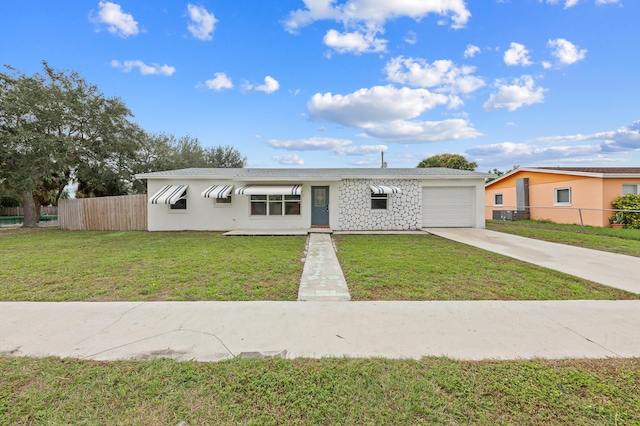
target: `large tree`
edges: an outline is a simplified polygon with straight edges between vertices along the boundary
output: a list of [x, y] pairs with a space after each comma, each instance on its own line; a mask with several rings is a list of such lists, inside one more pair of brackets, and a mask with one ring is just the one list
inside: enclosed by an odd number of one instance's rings
[[[135, 173], [143, 173], [188, 168], [241, 168], [246, 166], [247, 160], [238, 150], [230, 146], [216, 146], [204, 148], [198, 139], [189, 135], [178, 138], [171, 134], [159, 133], [160, 134], [145, 135], [143, 143], [138, 153], [138, 159], [134, 168]], [[143, 181], [135, 181], [133, 185], [133, 192], [144, 193], [147, 189]]]
[[423, 160], [418, 164], [417, 168], [434, 168], [438, 167], [456, 169], [474, 171], [478, 166], [476, 162], [469, 162], [464, 156], [457, 154], [442, 154], [438, 155], [435, 155]]
[[43, 200], [52, 198], [56, 201], [62, 194], [65, 186], [74, 178], [82, 185], [93, 186], [107, 175], [122, 175], [124, 167], [123, 163], [135, 157], [140, 141], [141, 130], [128, 120], [132, 115], [122, 100], [115, 98], [106, 98], [97, 87], [86, 82], [78, 73], [57, 71], [43, 61], [43, 72], [28, 76], [10, 67], [6, 67], [8, 71], [0, 74], [0, 179], [6, 187], [21, 194], [23, 202], [25, 227], [36, 226], [38, 218], [37, 205]]

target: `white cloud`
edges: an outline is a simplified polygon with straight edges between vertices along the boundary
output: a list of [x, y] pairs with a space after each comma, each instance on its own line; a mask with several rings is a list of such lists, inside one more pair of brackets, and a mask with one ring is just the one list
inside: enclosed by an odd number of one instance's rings
[[415, 31], [410, 31], [405, 37], [403, 40], [408, 44], [409, 44], [413, 45], [417, 43], [417, 33], [413, 32]]
[[548, 69], [552, 68], [552, 64], [548, 61], [542, 61], [542, 63], [541, 63], [544, 69]]
[[279, 164], [284, 165], [304, 165], [305, 163], [303, 159], [301, 158], [296, 154], [292, 154], [288, 155], [280, 155], [272, 156], [272, 159], [279, 162]]
[[386, 46], [387, 40], [376, 38], [376, 32], [371, 31], [364, 34], [358, 31], [341, 33], [331, 28], [326, 34], [323, 40], [325, 44], [340, 53], [352, 53], [359, 54], [373, 52], [382, 52], [386, 51]]
[[553, 50], [552, 55], [557, 58], [560, 65], [570, 65], [585, 58], [587, 51], [586, 49], [579, 49], [577, 46], [565, 39], [559, 38], [557, 39], [548, 41], [547, 46]]
[[498, 91], [492, 94], [487, 102], [482, 106], [486, 110], [505, 109], [512, 111], [524, 106], [536, 103], [540, 103], [544, 101], [544, 92], [548, 90], [544, 88], [535, 86], [535, 82], [532, 76], [524, 75], [519, 78], [514, 80], [510, 86], [500, 79], [496, 83]]
[[[596, 161], [600, 163], [613, 161], [612, 154], [619, 154], [627, 152], [640, 152], [640, 120], [630, 125], [621, 127], [617, 130], [584, 135], [580, 134], [561, 136], [552, 136], [539, 138], [523, 143], [506, 142], [477, 146], [465, 151], [477, 161], [485, 163], [498, 164], [513, 164], [540, 165], [548, 164], [555, 165], [559, 163], [591, 162]], [[588, 141], [596, 141], [599, 143], [587, 144]]]
[[176, 71], [175, 67], [167, 65], [160, 65], [156, 64], [146, 65], [143, 61], [139, 60], [127, 60], [122, 63], [117, 60], [111, 60], [111, 66], [115, 68], [121, 68], [125, 72], [130, 72], [134, 68], [138, 68], [142, 75], [157, 75], [170, 76]]
[[310, 137], [312, 138], [289, 140], [283, 140], [271, 139], [266, 143], [274, 148], [283, 149], [293, 151], [329, 151], [339, 155], [363, 155], [376, 154], [389, 148], [385, 145], [365, 145], [353, 146], [353, 142], [347, 139], [343, 139], [320, 137]]
[[367, 123], [383, 121], [390, 121], [417, 117], [426, 110], [432, 109], [438, 105], [444, 105], [449, 102], [449, 98], [442, 94], [437, 94], [424, 89], [412, 89], [405, 87], [398, 89], [393, 86], [375, 86], [369, 89], [364, 88], [347, 95], [343, 95], [328, 93], [316, 93], [307, 104], [308, 110], [312, 118], [316, 120], [324, 120], [339, 123], [351, 127], [361, 127]]
[[385, 71], [387, 75], [387, 80], [398, 83], [427, 88], [436, 87], [438, 92], [464, 93], [470, 93], [484, 86], [486, 82], [481, 78], [471, 75], [475, 71], [475, 67], [469, 66], [457, 67], [451, 60], [437, 60], [430, 64], [422, 59], [406, 58], [400, 56], [390, 60], [385, 67]]
[[134, 20], [133, 15], [123, 12], [120, 5], [110, 2], [99, 2], [99, 10], [97, 16], [90, 16], [90, 20], [95, 23], [104, 24], [107, 26], [107, 30], [112, 34], [122, 37], [126, 37], [139, 34], [138, 22]]
[[477, 46], [470, 44], [469, 44], [462, 55], [466, 58], [470, 58], [481, 52], [481, 49]]
[[306, 105], [312, 119], [329, 121], [350, 127], [363, 129], [365, 136], [388, 140], [424, 143], [445, 140], [453, 140], [476, 137], [481, 134], [466, 120], [459, 119], [439, 121], [428, 121], [410, 120], [439, 105], [454, 105], [459, 98], [431, 92], [425, 89], [396, 88], [388, 84], [388, 86], [376, 86], [369, 89], [362, 89], [347, 95], [334, 95], [330, 93], [316, 93]]
[[[621, 3], [621, 0], [595, 0], [595, 4], [597, 5], [612, 4], [617, 4]], [[564, 8], [567, 9], [577, 5], [580, 1], [581, 0], [564, 0]], [[557, 4], [561, 2], [558, 0], [539, 0], [540, 3]]]
[[188, 30], [195, 38], [203, 41], [212, 40], [212, 34], [215, 29], [215, 24], [218, 22], [213, 13], [208, 11], [202, 6], [193, 5], [189, 3], [187, 6], [189, 18], [191, 22], [187, 25]]
[[255, 87], [256, 92], [257, 91], [261, 91], [265, 93], [270, 94], [278, 90], [280, 86], [278, 81], [274, 79], [274, 78], [270, 76], [266, 76], [264, 79], [264, 84]]
[[336, 4], [336, 0], [303, 0], [305, 4], [305, 9], [299, 9], [290, 13], [284, 24], [286, 30], [290, 32], [295, 33], [301, 28], [319, 20], [331, 20], [343, 23], [347, 26], [356, 26], [364, 23], [370, 25], [382, 26], [388, 20], [403, 17], [419, 20], [429, 14], [436, 14], [441, 16], [450, 17], [452, 28], [461, 28], [465, 26], [471, 15], [463, 0], [348, 0], [341, 4]]
[[529, 58], [529, 52], [523, 44], [512, 42], [509, 49], [505, 52], [503, 58], [505, 63], [509, 66], [518, 66], [516, 65], [527, 66], [532, 64]]
[[[230, 78], [228, 78], [226, 74], [222, 72], [214, 73], [214, 78], [209, 80], [205, 80], [204, 87], [212, 90], [219, 91], [226, 89], [230, 89], [234, 87], [232, 82]], [[201, 87], [204, 86], [200, 84], [196, 87]]]
[[382, 123], [372, 123], [362, 127], [368, 136], [391, 141], [409, 143], [414, 142], [419, 143], [466, 139], [479, 137], [483, 134], [477, 130], [470, 124], [468, 120], [460, 119], [449, 119], [441, 121], [420, 121], [398, 120]]

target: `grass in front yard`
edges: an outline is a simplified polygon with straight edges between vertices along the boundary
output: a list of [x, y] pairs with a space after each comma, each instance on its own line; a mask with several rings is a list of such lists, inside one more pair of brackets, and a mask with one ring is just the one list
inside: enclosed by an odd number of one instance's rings
[[200, 300], [296, 300], [305, 241], [305, 237], [294, 236], [272, 237], [223, 237], [221, 233], [206, 232], [78, 232], [50, 229], [32, 230], [3, 230], [0, 234], [0, 256], [2, 263], [0, 270], [0, 301], [65, 301]]
[[237, 359], [216, 363], [177, 362], [169, 360], [102, 362], [52, 358], [0, 357], [0, 424], [189, 424], [258, 424], [262, 425], [325, 424], [357, 425], [364, 424], [512, 424], [525, 425], [578, 424], [640, 424], [640, 359], [629, 359], [498, 362], [494, 361], [468, 362], [437, 358], [417, 360], [353, 359]]
[[513, 234], [525, 237], [598, 250], [640, 257], [640, 229], [618, 229], [595, 227], [586, 227], [583, 234], [581, 225], [558, 224], [546, 221], [539, 221], [523, 220], [521, 221], [486, 221], [486, 228], [490, 230]]
[[604, 286], [562, 273], [516, 260], [466, 245], [426, 234], [422, 235], [339, 235], [335, 236], [339, 259], [353, 300], [562, 300], [585, 299], [640, 299], [639, 295]]

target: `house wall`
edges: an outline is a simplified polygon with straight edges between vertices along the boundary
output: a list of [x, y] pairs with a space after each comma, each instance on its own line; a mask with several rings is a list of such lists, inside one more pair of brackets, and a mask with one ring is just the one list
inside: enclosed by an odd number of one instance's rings
[[[148, 230], [153, 231], [168, 230], [172, 231], [187, 230], [201, 230], [224, 231], [235, 229], [286, 229], [309, 228], [311, 224], [311, 186], [329, 186], [329, 204], [333, 203], [338, 197], [338, 182], [307, 182], [303, 184], [301, 194], [301, 214], [297, 216], [250, 216], [250, 197], [245, 195], [238, 195], [232, 194], [232, 204], [216, 204], [214, 199], [204, 198], [200, 195], [205, 189], [215, 184], [220, 185], [233, 184], [235, 189], [248, 184], [267, 185], [300, 184], [300, 182], [242, 182], [227, 180], [195, 179], [190, 180], [162, 179], [149, 179], [147, 192], [150, 196], [168, 184], [185, 184], [189, 185], [187, 193], [187, 209], [183, 211], [171, 211], [168, 205], [148, 205]], [[338, 223], [338, 209], [330, 209], [330, 224]]]
[[[355, 179], [345, 179], [340, 182], [338, 199], [339, 219], [336, 230], [412, 230], [421, 228], [421, 188], [418, 180], [405, 180]], [[388, 210], [371, 210], [371, 191], [369, 186], [374, 184], [396, 186], [401, 189], [401, 193], [388, 195]]]
[[[611, 213], [601, 209], [612, 209], [611, 200], [622, 194], [622, 184], [640, 184], [640, 179], [608, 178], [602, 178], [545, 173], [521, 172], [513, 175], [485, 189], [485, 217], [490, 221], [494, 210], [514, 210], [516, 205], [515, 194], [515, 183], [517, 179], [529, 177], [531, 220], [549, 220], [557, 223], [578, 224], [582, 222], [586, 225], [608, 227]], [[554, 206], [555, 189], [571, 187], [571, 206]], [[504, 200], [503, 206], [494, 206], [494, 195], [502, 192]]]

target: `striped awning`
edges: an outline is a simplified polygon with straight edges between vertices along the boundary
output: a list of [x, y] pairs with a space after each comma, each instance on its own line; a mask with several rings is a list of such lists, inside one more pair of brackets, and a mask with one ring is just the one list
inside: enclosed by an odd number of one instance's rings
[[301, 191], [302, 185], [270, 185], [272, 186], [264, 185], [248, 185], [236, 189], [235, 194], [240, 195], [300, 195]]
[[201, 195], [205, 198], [227, 198], [231, 193], [233, 189], [234, 185], [214, 185], [210, 187], [203, 191]]
[[173, 205], [180, 199], [181, 199], [188, 189], [188, 185], [166, 185], [153, 195], [149, 199], [149, 204], [169, 204]]
[[373, 194], [396, 194], [401, 193], [401, 189], [395, 186], [375, 185], [370, 185], [370, 188]]

